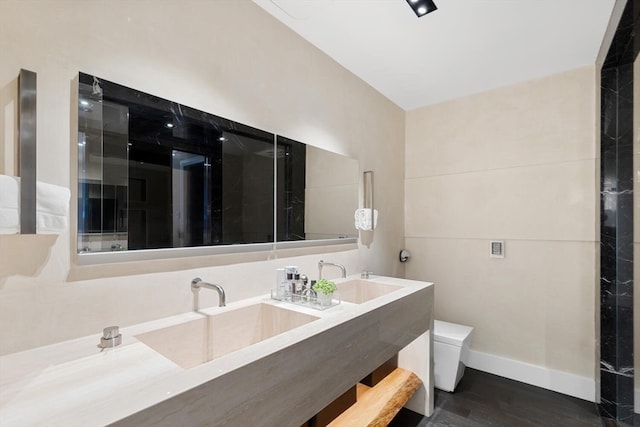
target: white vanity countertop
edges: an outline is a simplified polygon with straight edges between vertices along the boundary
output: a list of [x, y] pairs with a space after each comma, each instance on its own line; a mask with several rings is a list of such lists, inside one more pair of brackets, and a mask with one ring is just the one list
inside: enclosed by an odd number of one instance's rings
[[[3, 427], [16, 426], [97, 426], [112, 423], [275, 352], [342, 323], [432, 285], [431, 283], [386, 277], [372, 276], [369, 281], [400, 286], [402, 289], [360, 304], [343, 303], [323, 311], [272, 300], [264, 295], [232, 303], [223, 308], [215, 307], [127, 327], [121, 328], [122, 342], [120, 346], [102, 351], [97, 347], [101, 335], [97, 334], [0, 357], [0, 423]], [[139, 334], [201, 318], [206, 315], [254, 304], [258, 302], [275, 305], [316, 316], [320, 319], [192, 368], [184, 369], [136, 339]], [[346, 281], [360, 278], [352, 275]], [[339, 287], [343, 280], [335, 280]]]

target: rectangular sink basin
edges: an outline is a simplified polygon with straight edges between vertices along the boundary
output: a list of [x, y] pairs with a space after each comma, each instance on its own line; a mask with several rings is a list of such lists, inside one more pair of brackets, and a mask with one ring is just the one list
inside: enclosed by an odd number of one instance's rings
[[263, 303], [258, 303], [252, 305], [211, 315], [198, 319], [137, 335], [137, 339], [180, 366], [186, 369], [202, 364], [224, 355], [241, 349], [269, 338], [306, 324], [319, 318], [314, 316]]
[[374, 282], [367, 280], [356, 279], [346, 282], [337, 284], [337, 292], [339, 293], [341, 301], [345, 301], [358, 304], [363, 303], [403, 288], [402, 287]]

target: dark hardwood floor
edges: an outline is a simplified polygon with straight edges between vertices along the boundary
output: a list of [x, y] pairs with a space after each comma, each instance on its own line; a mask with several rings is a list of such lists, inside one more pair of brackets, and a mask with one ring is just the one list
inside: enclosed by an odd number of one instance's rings
[[598, 415], [596, 405], [593, 403], [468, 368], [454, 393], [448, 393], [436, 389], [434, 414], [428, 418], [404, 409], [395, 417], [390, 426], [395, 427], [413, 427], [442, 426], [461, 427], [501, 426], [516, 427], [522, 426], [595, 427], [607, 426]]

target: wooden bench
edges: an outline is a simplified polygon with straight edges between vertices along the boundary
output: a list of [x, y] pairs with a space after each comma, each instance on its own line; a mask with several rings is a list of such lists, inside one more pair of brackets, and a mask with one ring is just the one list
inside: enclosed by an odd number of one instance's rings
[[328, 427], [370, 427], [387, 426], [399, 411], [413, 395], [423, 382], [412, 372], [401, 368], [397, 368], [373, 387], [368, 387], [359, 383], [357, 402], [330, 423]]

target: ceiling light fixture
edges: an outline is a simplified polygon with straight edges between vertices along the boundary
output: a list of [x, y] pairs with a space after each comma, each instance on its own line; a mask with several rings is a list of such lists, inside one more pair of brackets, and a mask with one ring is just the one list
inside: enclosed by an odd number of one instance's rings
[[417, 16], [421, 17], [438, 9], [432, 0], [406, 0], [409, 5]]

